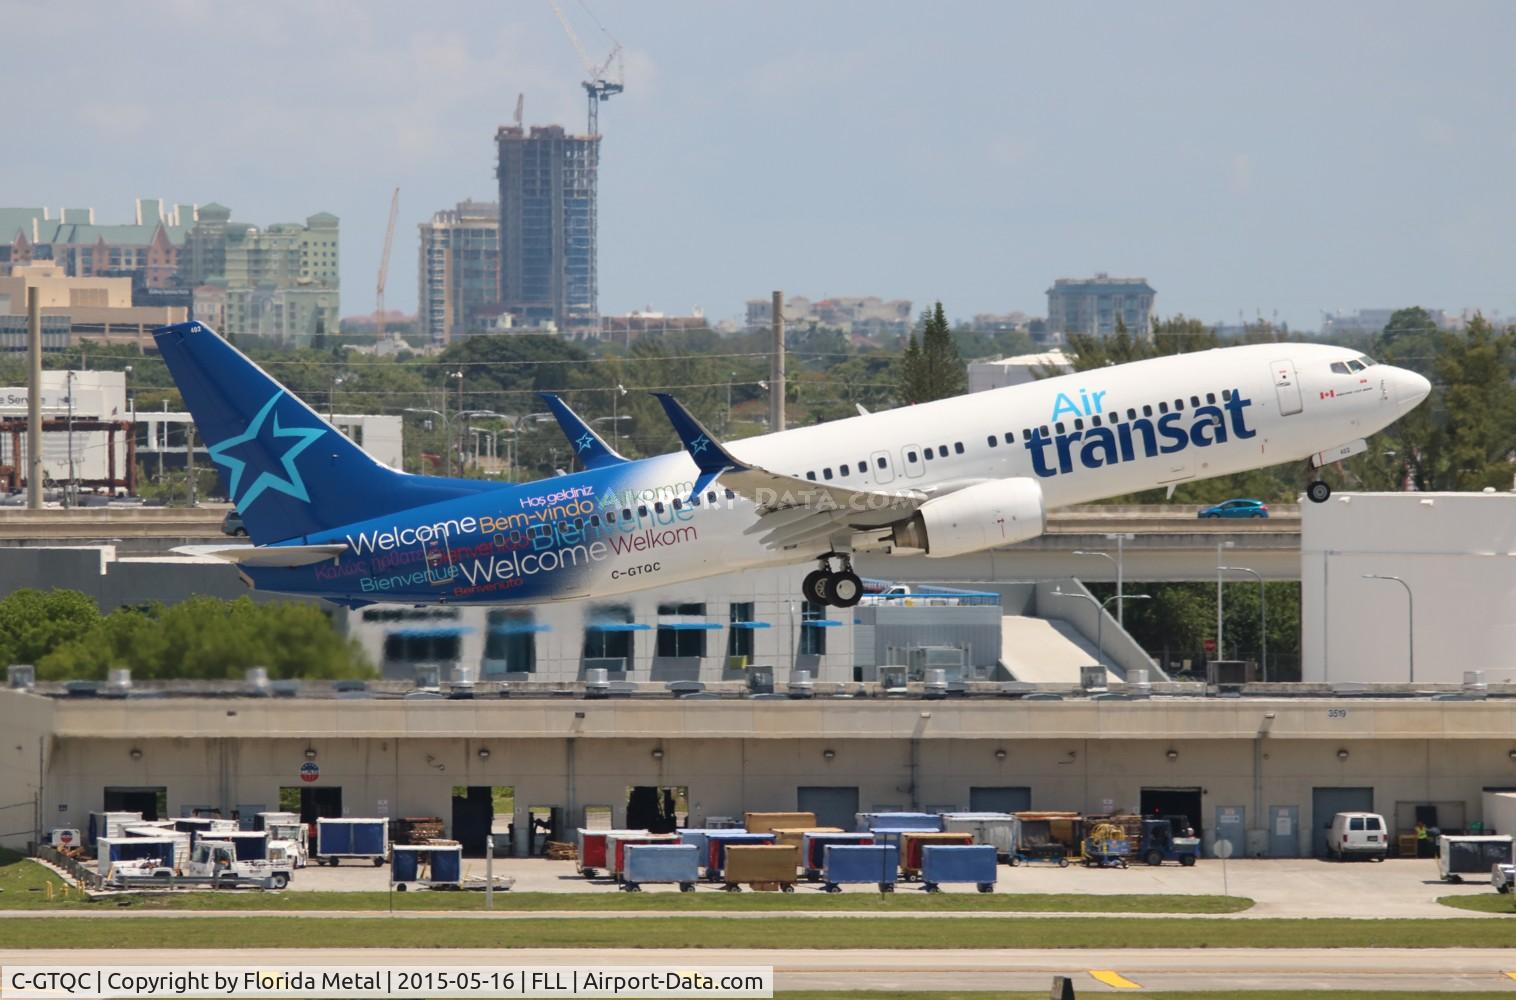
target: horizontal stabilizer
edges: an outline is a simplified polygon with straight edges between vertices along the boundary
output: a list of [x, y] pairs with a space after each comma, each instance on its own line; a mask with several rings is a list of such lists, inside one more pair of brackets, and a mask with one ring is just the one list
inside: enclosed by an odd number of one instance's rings
[[285, 568], [311, 565], [336, 559], [349, 550], [348, 544], [343, 543], [273, 546], [240, 545], [236, 546], [179, 546], [172, 551], [182, 554], [213, 557], [241, 566], [256, 567]]

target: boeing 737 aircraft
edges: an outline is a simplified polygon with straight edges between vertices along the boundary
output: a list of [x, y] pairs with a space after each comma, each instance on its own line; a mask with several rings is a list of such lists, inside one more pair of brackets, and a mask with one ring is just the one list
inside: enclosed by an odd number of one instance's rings
[[[1153, 488], [1298, 461], [1315, 469], [1365, 450], [1365, 440], [1426, 399], [1431, 384], [1418, 373], [1380, 364], [1348, 348], [1292, 343], [1240, 346], [1141, 361], [723, 443], [669, 395], [659, 395], [684, 451], [634, 461], [616, 454], [556, 396], [547, 400], [573, 443], [584, 471], [520, 485], [413, 475], [382, 466], [208, 327], [193, 321], [156, 330], [157, 344], [255, 544], [217, 549], [252, 587], [345, 603], [526, 604], [615, 594], [763, 566], [817, 562], [802, 586], [807, 600], [849, 608], [863, 596], [850, 556], [861, 549], [948, 557], [1033, 538], [1043, 531], [1048, 510]], [[1306, 490], [1313, 502], [1327, 500], [1327, 484], [1316, 480]]]

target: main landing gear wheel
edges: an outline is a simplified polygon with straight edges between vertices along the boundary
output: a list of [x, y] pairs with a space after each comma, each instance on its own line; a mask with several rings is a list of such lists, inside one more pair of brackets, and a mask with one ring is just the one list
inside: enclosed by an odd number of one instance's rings
[[851, 569], [827, 575], [822, 585], [826, 599], [824, 603], [841, 608], [851, 608], [858, 604], [863, 594], [862, 580]]
[[1317, 480], [1308, 484], [1306, 491], [1307, 496], [1310, 501], [1314, 503], [1323, 503], [1327, 501], [1331, 494], [1331, 488], [1325, 481]]
[[828, 604], [826, 593], [826, 584], [831, 574], [828, 570], [818, 569], [806, 575], [801, 583], [802, 597], [816, 604]]

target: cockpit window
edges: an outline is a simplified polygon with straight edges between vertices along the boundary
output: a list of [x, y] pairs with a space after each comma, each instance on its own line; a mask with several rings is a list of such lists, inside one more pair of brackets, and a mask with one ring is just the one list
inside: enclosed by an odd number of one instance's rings
[[1331, 365], [1331, 372], [1345, 375], [1351, 373], [1346, 363], [1342, 362], [1333, 362]]
[[1358, 372], [1363, 370], [1366, 366], [1361, 362], [1355, 359], [1348, 362], [1349, 369], [1353, 372]]
[[1372, 366], [1378, 363], [1375, 360], [1367, 356], [1359, 356], [1356, 360], [1366, 367]]

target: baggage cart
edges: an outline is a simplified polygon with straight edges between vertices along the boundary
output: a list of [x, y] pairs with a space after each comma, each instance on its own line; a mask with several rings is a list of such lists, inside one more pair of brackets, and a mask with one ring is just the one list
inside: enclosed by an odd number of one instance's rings
[[620, 829], [616, 830], [594, 830], [579, 827], [576, 833], [576, 871], [587, 879], [596, 877], [597, 872], [608, 869], [606, 849], [607, 845], [607, 837], [618, 834], [631, 835], [645, 835], [647, 830]]
[[125, 826], [142, 824], [143, 818], [141, 812], [106, 811], [89, 813], [86, 831], [87, 846], [93, 848], [101, 837], [118, 838], [124, 836]]
[[388, 851], [388, 821], [380, 818], [317, 818], [316, 863], [337, 866], [344, 857], [370, 861], [376, 868], [384, 865]]
[[606, 864], [607, 874], [619, 881], [624, 871], [626, 847], [636, 844], [680, 844], [679, 835], [675, 834], [629, 833], [614, 833], [607, 837], [606, 846]]
[[922, 858], [921, 877], [926, 892], [938, 892], [942, 883], [972, 883], [982, 893], [993, 892], [998, 870], [998, 854], [994, 845], [949, 845], [938, 843], [925, 843], [921, 849]]
[[1126, 831], [1120, 827], [1109, 823], [1102, 823], [1095, 826], [1085, 838], [1082, 845], [1082, 859], [1085, 867], [1116, 868], [1127, 868], [1132, 851], [1132, 847]]
[[655, 844], [629, 844], [625, 850], [625, 867], [620, 887], [626, 892], [640, 892], [642, 885], [652, 883], [677, 883], [681, 892], [693, 892], [699, 876], [699, 848], [688, 843]]
[[789, 828], [776, 828], [770, 832], [775, 834], [775, 843], [782, 845], [793, 845], [797, 848], [801, 846], [804, 836], [809, 833], [829, 833], [846, 832], [837, 827], [793, 827]]
[[1015, 818], [1009, 813], [982, 812], [978, 813], [943, 813], [942, 818], [944, 832], [967, 832], [973, 835], [975, 844], [989, 844], [995, 847], [1000, 858], [1008, 859], [1013, 852]]
[[754, 833], [736, 830], [712, 830], [706, 834], [707, 848], [705, 878], [711, 881], [720, 881], [726, 862], [726, 848], [728, 844], [741, 845], [774, 845], [775, 835], [771, 833]]
[[844, 884], [875, 884], [881, 893], [893, 892], [898, 877], [899, 851], [897, 845], [843, 845], [834, 844], [825, 846], [822, 874], [825, 891], [832, 893], [841, 891], [840, 886]]
[[163, 871], [171, 874], [175, 867], [175, 854], [178, 844], [172, 837], [152, 837], [130, 836], [108, 837], [101, 836], [96, 841], [97, 871], [102, 878], [110, 879], [117, 864], [128, 864], [132, 867], [147, 867], [133, 864], [137, 862], [151, 862], [151, 873]]
[[973, 844], [972, 834], [928, 831], [912, 831], [901, 833], [902, 881], [910, 881], [920, 876], [922, 867], [922, 850], [927, 844], [965, 846]]
[[1053, 822], [1069, 823], [1078, 818], [1070, 814], [1016, 814], [1013, 832], [1013, 849], [1008, 862], [1013, 866], [1036, 863], [1055, 864], [1060, 867], [1068, 867], [1070, 850], [1068, 845], [1054, 836]]
[[192, 847], [201, 840], [213, 840], [232, 844], [236, 855], [235, 860], [242, 861], [268, 860], [269, 833], [265, 832], [236, 830], [232, 831], [206, 833], [197, 831], [190, 834]]
[[1438, 868], [1441, 879], [1450, 882], [1461, 882], [1466, 875], [1481, 879], [1489, 877], [1494, 866], [1513, 862], [1513, 838], [1508, 835], [1486, 835], [1470, 836], [1445, 834], [1438, 837]]
[[939, 831], [943, 830], [941, 815], [931, 813], [890, 812], [856, 813], [856, 827], [857, 831], [898, 830], [914, 830]]
[[820, 879], [824, 865], [824, 852], [827, 846], [834, 845], [868, 846], [874, 844], [873, 834], [865, 832], [842, 832], [838, 833], [812, 832], [803, 836], [801, 846], [801, 864], [805, 878], [810, 881], [815, 881]]
[[747, 832], [758, 833], [772, 832], [780, 828], [814, 828], [817, 824], [815, 814], [811, 812], [746, 812], [743, 827]]
[[174, 829], [171, 823], [153, 823], [138, 825], [129, 825], [122, 831], [121, 837], [167, 838], [174, 841], [176, 845], [172, 863], [175, 868], [179, 868], [189, 861], [193, 846], [192, 841], [192, 834], [180, 832]]
[[800, 850], [794, 845], [728, 843], [725, 847], [725, 857], [721, 878], [727, 891], [738, 892], [746, 884], [757, 887], [766, 884], [777, 885], [784, 893], [794, 892]]
[[697, 865], [704, 867], [705, 861], [708, 856], [707, 834], [711, 831], [707, 828], [686, 828], [676, 830], [680, 837], [680, 842], [697, 848]]
[[435, 843], [424, 845], [406, 845], [396, 844], [391, 847], [391, 883], [397, 892], [405, 892], [411, 885], [435, 889], [461, 890], [463, 884], [462, 863], [462, 845], [457, 843]]

